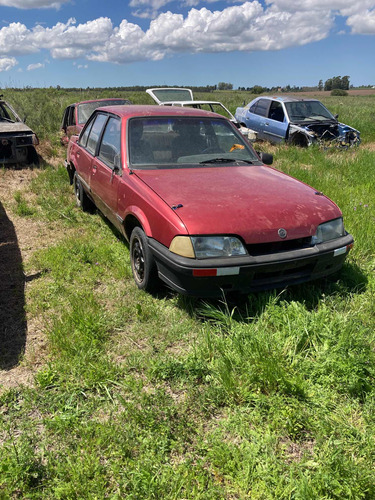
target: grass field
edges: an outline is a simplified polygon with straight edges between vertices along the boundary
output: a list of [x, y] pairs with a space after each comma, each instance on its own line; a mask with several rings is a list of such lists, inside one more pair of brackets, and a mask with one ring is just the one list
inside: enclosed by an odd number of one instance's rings
[[[0, 168], [0, 207], [8, 234], [17, 243], [10, 266], [19, 279], [0, 296], [12, 309], [2, 307], [3, 352], [0, 358], [0, 499], [17, 498], [74, 499], [371, 499], [375, 498], [375, 204], [375, 96], [323, 97], [322, 101], [344, 122], [361, 130], [363, 142], [359, 148], [345, 151], [326, 151], [260, 144], [260, 149], [274, 153], [274, 166], [316, 187], [337, 202], [343, 212], [345, 223], [356, 242], [341, 273], [333, 279], [248, 296], [235, 300], [205, 301], [183, 297], [166, 290], [155, 297], [137, 290], [131, 275], [128, 246], [99, 213], [89, 214], [78, 211], [62, 160], [65, 151], [59, 144], [59, 127], [64, 106], [86, 98], [121, 95], [137, 103], [149, 103], [147, 94], [86, 91], [75, 94], [53, 89], [18, 92], [9, 89], [3, 92], [42, 139], [40, 151], [45, 160], [39, 170]], [[219, 92], [195, 97], [222, 101], [232, 110], [253, 98], [247, 92]], [[5, 254], [4, 245], [0, 245], [0, 260]]]

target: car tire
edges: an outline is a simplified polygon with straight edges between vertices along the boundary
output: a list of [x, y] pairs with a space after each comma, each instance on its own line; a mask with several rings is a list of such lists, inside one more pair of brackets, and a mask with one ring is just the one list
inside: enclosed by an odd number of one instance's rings
[[132, 273], [137, 286], [140, 289], [149, 292], [155, 292], [160, 284], [157, 272], [157, 268], [148, 244], [144, 231], [139, 227], [135, 227], [131, 233], [130, 242], [130, 256]]
[[84, 211], [92, 211], [94, 207], [94, 203], [90, 200], [84, 190], [81, 182], [76, 172], [74, 172], [73, 183], [74, 190], [76, 202], [77, 206], [83, 210]]

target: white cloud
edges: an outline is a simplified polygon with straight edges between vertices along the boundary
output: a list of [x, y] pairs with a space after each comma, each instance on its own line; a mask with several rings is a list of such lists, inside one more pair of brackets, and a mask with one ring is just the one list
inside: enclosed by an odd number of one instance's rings
[[0, 72], [4, 71], [8, 71], [18, 64], [17, 60], [15, 58], [11, 57], [0, 57]]
[[88, 58], [94, 60], [122, 63], [146, 59], [157, 60], [174, 53], [225, 52], [234, 51], [277, 50], [292, 46], [305, 44], [323, 39], [328, 35], [333, 23], [333, 18], [329, 10], [324, 16], [321, 12], [283, 12], [271, 9], [265, 10], [257, 0], [229, 7], [221, 11], [211, 11], [205, 8], [198, 10], [192, 8], [185, 19], [182, 15], [169, 12], [161, 14], [151, 22], [148, 30], [144, 32], [139, 26], [124, 20], [113, 32], [109, 39], [101, 46], [96, 46]]
[[[8, 57], [36, 53], [46, 49], [54, 59], [82, 59], [120, 64], [145, 60], [159, 60], [169, 55], [180, 53], [200, 53], [242, 51], [258, 51], [279, 50], [318, 41], [328, 37], [335, 24], [335, 15], [345, 16], [352, 33], [375, 34], [375, 0], [365, 0], [352, 6], [345, 0], [334, 0], [328, 5], [326, 0], [300, 0], [297, 6], [294, 0], [268, 0], [268, 4], [265, 8], [259, 1], [253, 0], [237, 5], [233, 5], [221, 10], [212, 11], [206, 8], [198, 9], [192, 8], [186, 16], [169, 12], [162, 13], [152, 20], [147, 30], [143, 30], [140, 26], [125, 19], [117, 26], [113, 26], [111, 19], [102, 17], [78, 25], [73, 17], [65, 23], [60, 22], [50, 28], [38, 25], [30, 29], [20, 23], [13, 23], [0, 29], [0, 56]], [[150, 5], [151, 11], [163, 7], [169, 0], [131, 0], [132, 6], [142, 8]]]
[[137, 17], [144, 18], [148, 18], [152, 19], [157, 17], [159, 11], [163, 7], [169, 3], [174, 0], [132, 0], [129, 2], [129, 6], [137, 10], [132, 11], [132, 15]]
[[52, 8], [59, 9], [62, 4], [70, 2], [70, 0], [58, 0], [60, 1], [52, 0], [0, 0], [0, 6], [13, 7], [21, 9], [27, 9], [48, 8]]
[[363, 15], [363, 13], [350, 16], [347, 21], [347, 23], [352, 29], [352, 33], [356, 34], [375, 35], [375, 9], [369, 10]]
[[45, 64], [41, 63], [37, 63], [33, 64], [29, 64], [27, 67], [27, 70], [30, 71], [42, 68], [46, 67], [45, 66]]

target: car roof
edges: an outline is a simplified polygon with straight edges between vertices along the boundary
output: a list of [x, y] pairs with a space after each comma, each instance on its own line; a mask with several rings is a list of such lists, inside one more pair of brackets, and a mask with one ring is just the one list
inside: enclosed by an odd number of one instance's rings
[[223, 116], [216, 113], [199, 109], [186, 107], [150, 105], [118, 105], [116, 106], [108, 106], [95, 109], [95, 112], [101, 111], [115, 114], [121, 117], [132, 118], [130, 117], [159, 116], [209, 116], [219, 118], [227, 119]]
[[316, 101], [321, 102], [316, 99], [308, 98], [300, 98], [289, 96], [261, 96], [253, 100], [255, 100], [262, 99], [260, 98], [274, 100], [282, 102], [292, 102], [311, 101]]

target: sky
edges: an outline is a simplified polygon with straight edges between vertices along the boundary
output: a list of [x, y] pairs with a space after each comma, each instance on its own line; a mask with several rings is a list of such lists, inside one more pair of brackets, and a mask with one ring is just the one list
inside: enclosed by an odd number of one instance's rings
[[0, 87], [105, 87], [143, 85], [162, 85], [199, 86], [214, 85], [220, 82], [232, 83], [234, 88], [255, 86], [313, 86], [334, 76], [349, 76], [351, 85], [375, 85], [375, 0], [249, 0], [0, 0]]

